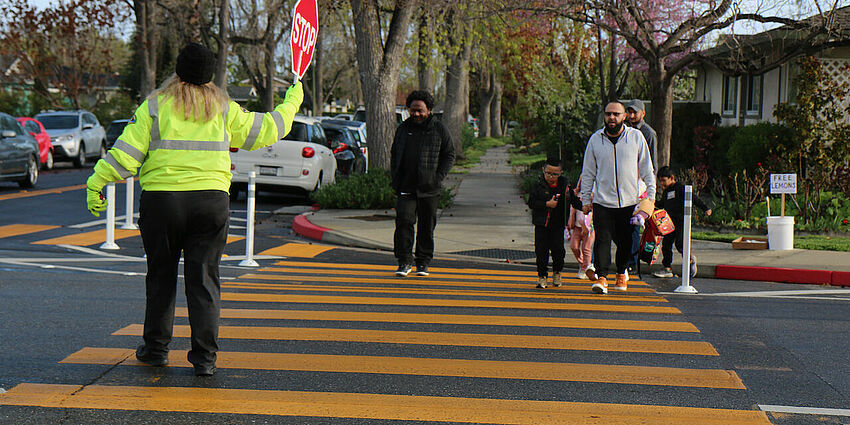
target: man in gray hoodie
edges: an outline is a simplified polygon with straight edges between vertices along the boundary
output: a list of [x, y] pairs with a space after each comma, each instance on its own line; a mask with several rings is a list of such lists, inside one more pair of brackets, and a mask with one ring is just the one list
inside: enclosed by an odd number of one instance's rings
[[637, 129], [625, 126], [626, 110], [622, 103], [615, 101], [607, 104], [605, 108], [605, 126], [590, 137], [585, 151], [581, 177], [580, 193], [584, 214], [593, 211], [593, 223], [596, 235], [594, 254], [596, 270], [588, 270], [587, 277], [593, 281], [592, 289], [595, 293], [606, 294], [608, 290], [606, 275], [611, 262], [611, 240], [617, 245], [616, 258], [616, 281], [613, 290], [627, 291], [626, 263], [630, 254], [632, 228], [630, 221], [640, 197], [638, 180], [642, 179], [646, 183], [648, 199], [655, 200], [655, 175], [649, 149], [642, 133]]

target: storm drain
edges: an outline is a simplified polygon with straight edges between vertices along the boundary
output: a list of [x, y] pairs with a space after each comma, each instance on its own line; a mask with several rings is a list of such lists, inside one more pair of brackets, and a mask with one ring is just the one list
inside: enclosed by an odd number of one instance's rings
[[465, 255], [489, 258], [515, 260], [526, 259], [535, 257], [535, 251], [503, 249], [491, 248], [489, 249], [483, 249], [453, 252], [449, 254]]

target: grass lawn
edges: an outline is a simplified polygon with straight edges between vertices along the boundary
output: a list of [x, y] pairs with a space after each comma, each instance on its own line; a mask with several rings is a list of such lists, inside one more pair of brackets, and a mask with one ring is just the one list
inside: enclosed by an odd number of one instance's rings
[[[850, 237], [835, 237], [816, 235], [795, 235], [794, 240], [794, 247], [797, 249], [818, 250], [839, 251], [850, 252]], [[692, 232], [692, 239], [726, 242], [730, 243], [742, 235], [731, 233], [705, 232]]]
[[533, 164], [542, 161], [546, 160], [546, 153], [532, 154], [532, 155], [520, 153], [510, 153], [510, 164], [513, 166], [525, 166]]

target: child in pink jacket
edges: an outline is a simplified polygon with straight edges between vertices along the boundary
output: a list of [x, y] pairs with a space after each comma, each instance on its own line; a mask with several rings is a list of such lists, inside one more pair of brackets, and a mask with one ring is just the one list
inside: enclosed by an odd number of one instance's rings
[[575, 257], [579, 264], [579, 269], [577, 274], [577, 278], [582, 279], [587, 279], [586, 272], [589, 269], [593, 269], [592, 258], [592, 253], [595, 236], [595, 232], [592, 225], [592, 212], [586, 215], [580, 210], [571, 207], [567, 227], [570, 233], [570, 247]]

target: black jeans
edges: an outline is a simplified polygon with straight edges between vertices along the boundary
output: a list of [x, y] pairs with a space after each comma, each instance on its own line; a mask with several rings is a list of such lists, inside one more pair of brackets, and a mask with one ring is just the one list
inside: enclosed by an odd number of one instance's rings
[[564, 228], [557, 229], [549, 228], [545, 226], [535, 225], [535, 240], [534, 238], [538, 277], [547, 277], [549, 257], [551, 253], [553, 273], [559, 273], [562, 271], [566, 252], [564, 244]]
[[191, 331], [191, 349], [188, 354], [188, 360], [195, 365], [215, 364], [220, 310], [220, 289], [219, 266], [227, 235], [229, 223], [229, 197], [228, 192], [209, 190], [180, 192], [162, 191], [143, 191], [141, 195], [139, 225], [147, 260], [148, 271], [146, 278], [146, 309], [143, 336], [145, 344], [152, 353], [166, 354], [172, 337], [179, 260], [182, 252], [184, 261], [184, 281]]
[[428, 266], [433, 258], [434, 250], [434, 233], [437, 217], [437, 208], [440, 196], [418, 197], [414, 194], [410, 195], [398, 195], [396, 206], [396, 226], [394, 236], [394, 254], [400, 264], [412, 264], [414, 259], [413, 251], [414, 237], [414, 224], [417, 224], [415, 236], [416, 245], [415, 250], [415, 264]]
[[594, 255], [594, 262], [597, 274], [601, 277], [607, 274], [611, 261], [611, 241], [613, 240], [617, 247], [616, 254], [616, 273], [620, 274], [625, 273], [628, 260], [631, 254], [633, 226], [629, 223], [634, 210], [634, 205], [621, 208], [609, 208], [593, 203], [593, 223], [596, 235], [593, 251]]

